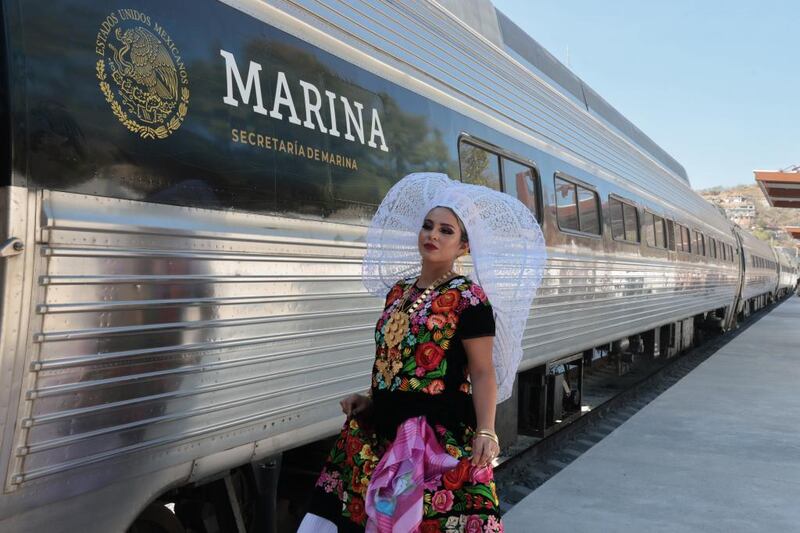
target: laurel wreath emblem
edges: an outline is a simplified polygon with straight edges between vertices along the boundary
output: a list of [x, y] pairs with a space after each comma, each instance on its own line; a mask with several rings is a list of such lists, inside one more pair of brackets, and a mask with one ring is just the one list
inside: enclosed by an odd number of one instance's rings
[[188, 87], [181, 87], [180, 100], [176, 114], [166, 123], [155, 128], [141, 124], [130, 118], [123, 108], [115, 98], [107, 78], [104, 59], [98, 59], [96, 67], [97, 75], [101, 91], [116, 117], [130, 131], [137, 134], [143, 139], [163, 139], [167, 137], [180, 127], [188, 111], [188, 105], [190, 93]]

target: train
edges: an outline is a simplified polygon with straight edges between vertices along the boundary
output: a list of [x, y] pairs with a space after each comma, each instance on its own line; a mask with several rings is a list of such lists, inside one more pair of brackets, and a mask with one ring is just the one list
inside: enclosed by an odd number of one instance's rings
[[523, 337], [524, 356], [513, 397], [499, 406], [498, 428], [507, 440], [526, 432], [547, 433], [565, 419], [561, 381], [570, 380], [597, 357], [672, 357], [708, 331], [729, 330], [747, 315], [793, 292], [799, 276], [794, 260], [738, 227], [692, 190], [684, 168], [488, 1], [204, 0], [185, 2], [153, 0], [2, 0], [0, 94], [3, 134], [0, 180], [0, 461], [4, 487], [0, 502], [0, 531], [240, 531], [275, 528], [275, 495], [281, 455], [331, 435], [343, 424], [338, 399], [367, 389], [374, 350], [372, 330], [381, 305], [359, 283], [366, 227], [385, 192], [408, 172], [433, 171], [510, 193], [528, 205], [542, 226], [548, 249], [548, 264]]

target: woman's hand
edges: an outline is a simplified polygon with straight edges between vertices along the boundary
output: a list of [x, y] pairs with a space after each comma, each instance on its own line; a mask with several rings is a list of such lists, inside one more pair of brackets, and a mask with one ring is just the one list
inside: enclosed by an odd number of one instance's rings
[[364, 412], [368, 408], [370, 407], [372, 400], [364, 395], [356, 394], [351, 394], [340, 401], [340, 405], [344, 414], [346, 414], [348, 419], [352, 418]]
[[476, 435], [473, 440], [472, 447], [472, 454], [470, 459], [473, 466], [482, 467], [489, 465], [499, 454], [499, 447], [497, 443], [489, 437], [480, 435]]

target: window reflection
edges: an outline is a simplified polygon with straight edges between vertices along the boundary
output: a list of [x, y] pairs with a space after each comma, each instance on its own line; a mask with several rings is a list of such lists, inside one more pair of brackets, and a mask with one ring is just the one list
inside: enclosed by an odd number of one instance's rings
[[609, 201], [611, 223], [612, 237], [615, 239], [620, 240], [625, 239], [625, 228], [623, 218], [623, 204], [618, 200], [611, 198]]
[[499, 158], [497, 155], [471, 144], [462, 142], [460, 148], [461, 178], [463, 182], [485, 186], [500, 191], [500, 177]]
[[503, 186], [505, 192], [517, 198], [524, 204], [536, 215], [537, 211], [536, 186], [535, 177], [533, 169], [529, 167], [508, 159], [503, 158], [502, 162], [503, 170]]
[[578, 222], [575, 185], [560, 178], [556, 178], [555, 183], [555, 187], [558, 223], [561, 229], [573, 230], [578, 231], [579, 229]]
[[623, 204], [624, 210], [625, 239], [632, 242], [639, 242], [638, 229], [638, 216], [636, 208], [634, 206], [627, 204]]
[[578, 195], [580, 227], [581, 231], [589, 233], [600, 234], [598, 206], [596, 196], [594, 192], [585, 188], [578, 186]]
[[660, 217], [654, 216], [654, 227], [656, 242], [656, 247], [661, 248], [667, 248], [668, 244], [666, 238], [666, 232], [665, 223], [664, 219]]

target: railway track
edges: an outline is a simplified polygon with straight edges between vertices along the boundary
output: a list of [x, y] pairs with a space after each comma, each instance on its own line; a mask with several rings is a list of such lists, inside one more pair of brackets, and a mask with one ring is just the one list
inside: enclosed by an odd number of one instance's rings
[[[642, 365], [634, 370], [623, 380], [612, 380], [612, 387], [627, 384], [615, 392], [607, 399], [574, 421], [543, 439], [520, 438], [521, 442], [505, 451], [495, 469], [495, 477], [501, 510], [504, 514], [525, 497], [595, 445], [627, 420], [728, 343], [767, 314], [777, 304], [773, 304], [751, 315], [747, 321], [736, 328], [723, 334], [712, 336], [693, 348], [658, 365]], [[603, 371], [586, 375], [586, 384], [589, 391], [603, 382]]]

